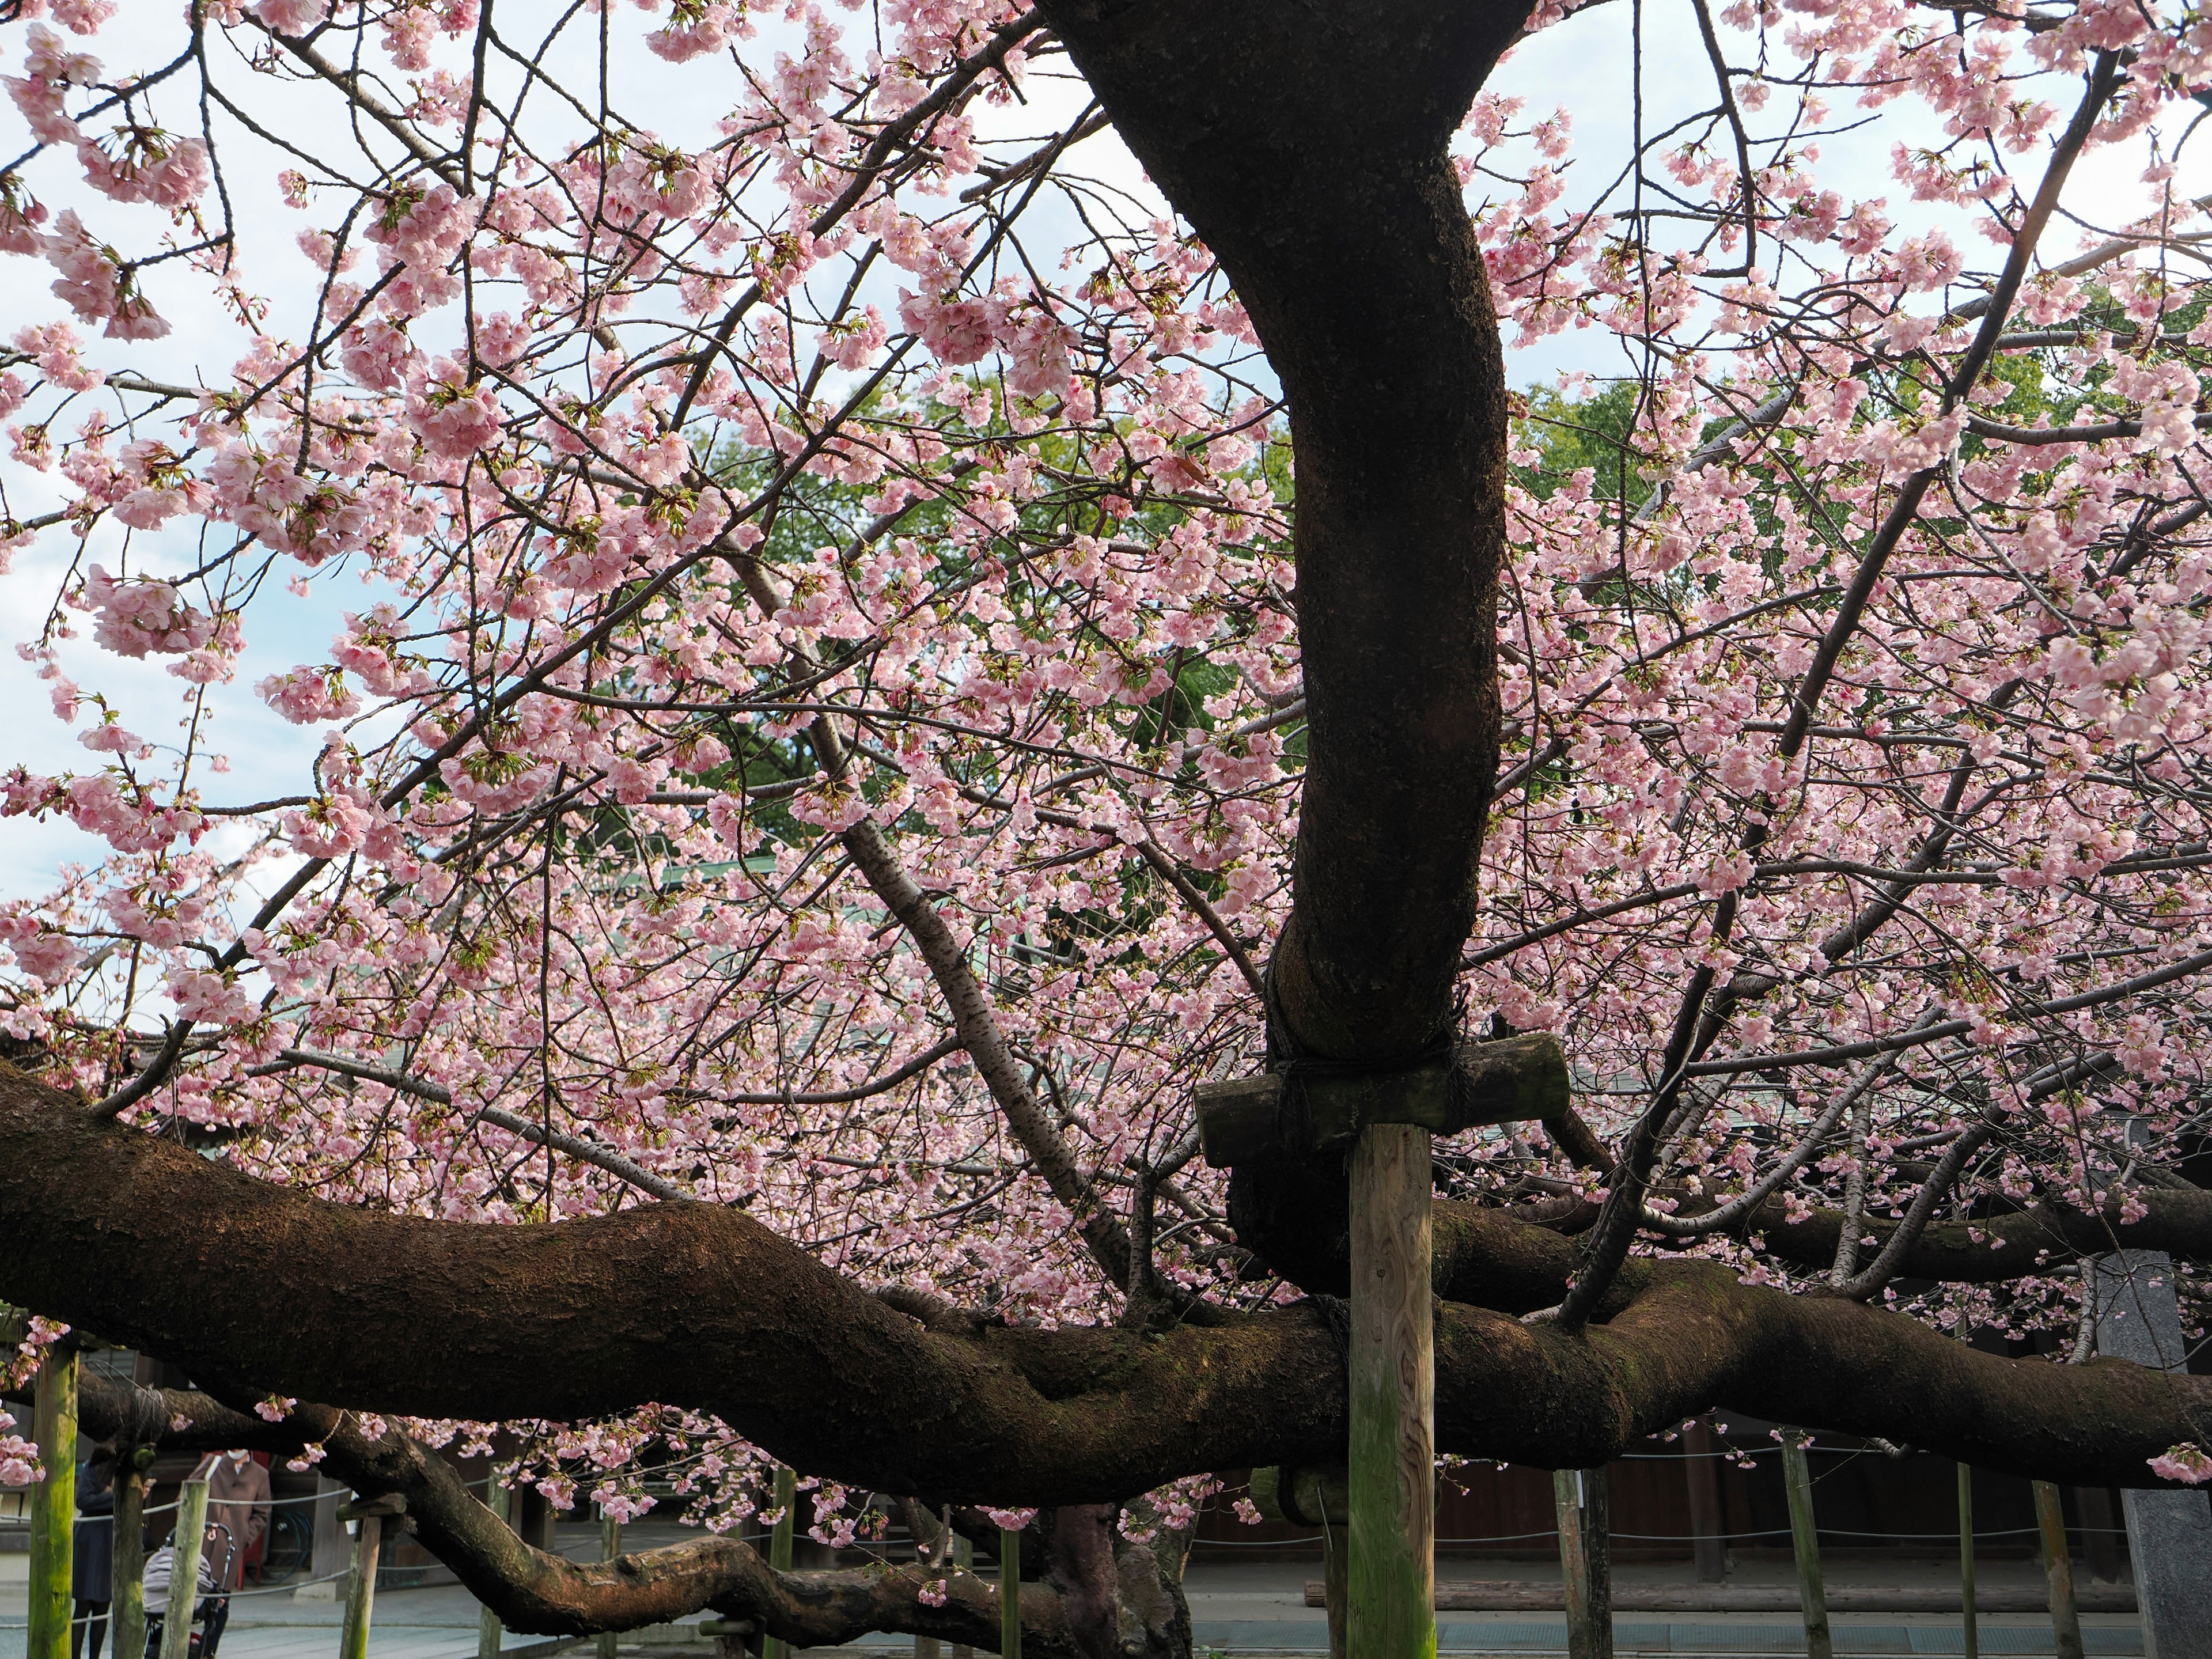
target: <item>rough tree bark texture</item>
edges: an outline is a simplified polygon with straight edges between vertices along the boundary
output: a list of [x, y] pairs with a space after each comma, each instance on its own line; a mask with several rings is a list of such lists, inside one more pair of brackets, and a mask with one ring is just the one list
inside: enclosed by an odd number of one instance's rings
[[[246, 1180], [8, 1073], [0, 1082], [0, 1294], [178, 1361], [221, 1386], [424, 1416], [578, 1417], [656, 1401], [712, 1409], [786, 1462], [881, 1490], [1006, 1504], [1106, 1503], [1181, 1475], [1239, 1465], [1337, 1462], [1346, 1441], [1344, 1363], [1328, 1321], [1309, 1308], [1172, 1330], [1008, 1330], [967, 1315], [921, 1322], [885, 1305], [738, 1212], [678, 1202], [551, 1226], [477, 1228], [352, 1211]], [[1293, 1048], [1339, 1060], [1401, 1060], [1442, 1034], [1474, 908], [1479, 841], [1498, 744], [1493, 648], [1507, 416], [1503, 366], [1482, 265], [1444, 145], [1528, 5], [1359, 0], [1325, 7], [1261, 0], [1042, 0], [1042, 9], [1134, 152], [1225, 264], [1288, 396], [1297, 469], [1297, 600], [1310, 726], [1292, 914], [1272, 963], [1280, 1037]], [[1516, 1316], [1556, 1303], [1577, 1265], [1573, 1242], [1495, 1212], [1437, 1206], [1436, 1424], [1441, 1449], [1547, 1465], [1601, 1466], [1638, 1436], [1712, 1407], [1910, 1441], [1992, 1468], [2061, 1480], [2148, 1481], [2145, 1460], [2179, 1439], [2212, 1439], [2212, 1383], [2120, 1364], [2063, 1368], [1978, 1355], [1902, 1318], [1840, 1300], [1787, 1297], [1699, 1262], [1632, 1261], [1588, 1328], [1524, 1327]], [[715, 1539], [588, 1567], [532, 1551], [408, 1442], [352, 1443], [330, 1413], [332, 1458], [365, 1490], [404, 1493], [424, 1540], [517, 1630], [581, 1632], [641, 1624], [710, 1605], [758, 1618], [782, 1640], [818, 1645], [881, 1627], [993, 1647], [995, 1603], [969, 1574], [931, 1612], [901, 1577], [775, 1574], [743, 1546]], [[1239, 1168], [1232, 1199], [1243, 1241], [1309, 1289], [1340, 1289], [1346, 1270], [1343, 1171], [1278, 1163]], [[2002, 1218], [2003, 1249], [1931, 1232], [1904, 1272], [2024, 1273], [2041, 1249], [2111, 1247], [2106, 1218]], [[2192, 1194], [2157, 1194], [2128, 1243], [2204, 1253], [2212, 1218]], [[1038, 1594], [1025, 1647], [1074, 1659], [1064, 1598]], [[1103, 1563], [1085, 1556], [1070, 1593], [1097, 1601]], [[1808, 1231], [1759, 1223], [1821, 1259], [1819, 1218]], [[214, 1443], [265, 1443], [248, 1420]]]
[[[7, 1070], [0, 1073], [0, 1293], [179, 1363], [218, 1386], [426, 1417], [592, 1416], [654, 1401], [714, 1410], [780, 1459], [871, 1489], [1004, 1505], [1098, 1503], [1218, 1468], [1337, 1462], [1346, 1441], [1345, 1376], [1336, 1336], [1319, 1309], [1296, 1307], [1201, 1329], [1004, 1328], [957, 1310], [928, 1325], [892, 1309], [737, 1211], [679, 1202], [546, 1226], [483, 1227], [354, 1210], [246, 1178], [170, 1142], [88, 1118], [76, 1101]], [[1704, 1261], [1632, 1261], [1596, 1323], [1576, 1332], [1520, 1322], [1517, 1313], [1555, 1303], [1577, 1263], [1573, 1241], [1496, 1217], [1455, 1240], [1461, 1270], [1492, 1289], [1492, 1308], [1443, 1304], [1437, 1322], [1437, 1433], [1441, 1450], [1545, 1465], [1597, 1467], [1640, 1437], [1713, 1407], [1903, 1440], [1992, 1468], [2067, 1481], [2153, 1485], [2145, 1461], [2181, 1439], [2212, 1440], [2212, 1382], [2118, 1362], [2065, 1368], [1977, 1353], [1907, 1318], [1840, 1299], [1789, 1297]], [[362, 1342], [362, 1330], [405, 1331], [406, 1343]]]
[[1449, 1020], [1458, 956], [1473, 923], [1480, 832], [1499, 739], [1494, 652], [1508, 416], [1501, 351], [1482, 258], [1444, 148], [1492, 64], [1524, 21], [1529, 5], [1386, 0], [1285, 7], [1277, 0], [1046, 0], [1040, 5], [1125, 141], [1223, 264], [1255, 325], [1288, 399], [1297, 470], [1297, 595], [1311, 740], [1301, 801], [1293, 911], [1273, 962], [1280, 1013], [1301, 1047], [1337, 1058], [1397, 1057], [1425, 1045]]

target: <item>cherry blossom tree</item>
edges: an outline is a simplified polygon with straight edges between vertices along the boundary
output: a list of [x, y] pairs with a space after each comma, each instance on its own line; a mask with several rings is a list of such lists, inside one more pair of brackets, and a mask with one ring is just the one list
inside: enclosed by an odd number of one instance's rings
[[[1191, 1088], [1267, 1067], [1387, 1070], [1516, 1033], [1557, 1036], [1576, 1106], [1441, 1144], [1436, 1237], [1437, 1445], [1447, 1455], [1583, 1468], [1712, 1407], [1901, 1441], [2041, 1477], [2144, 1485], [2204, 1478], [2212, 1388], [2092, 1354], [2084, 1263], [2116, 1249], [2170, 1251], [2195, 1325], [2212, 1202], [2197, 1182], [2212, 1017], [2207, 208], [2178, 186], [2212, 76], [2212, 17], [2170, 3], [1753, 0], [1656, 7], [1063, 0], [517, 8], [484, 0], [210, 0], [126, 32], [111, 0], [17, 0], [6, 85], [27, 136], [0, 173], [0, 244], [27, 315], [0, 360], [9, 614], [82, 759], [5, 774], [4, 812], [82, 830], [99, 853], [6, 907], [0, 1292], [35, 1314], [26, 1356], [76, 1326], [181, 1363], [208, 1394], [88, 1394], [95, 1432], [283, 1450], [407, 1503], [422, 1539], [519, 1630], [623, 1629], [711, 1605], [802, 1643], [880, 1627], [994, 1644], [990, 1591], [944, 1565], [945, 1524], [1036, 1527], [1054, 1588], [1023, 1603], [1040, 1652], [1187, 1651], [1175, 1584], [1193, 1510], [1217, 1471], [1342, 1454], [1343, 1160], [1284, 1143], [1223, 1171], [1198, 1162]], [[1711, 80], [1686, 118], [1646, 121], [1640, 55], [1628, 154], [1577, 149], [1563, 88], [1516, 69], [1551, 30], [1692, 42]], [[632, 1516], [667, 1474], [701, 1538], [599, 1567], [538, 1553], [499, 1524], [431, 1447], [487, 1448], [499, 1426], [504, 1479]], [[729, 1534], [762, 1506], [770, 1459], [797, 1468], [832, 1541], [896, 1508], [926, 1549], [888, 1574], [777, 1574]], [[310, 736], [295, 792], [255, 801], [225, 787], [246, 694]], [[1628, 373], [1520, 394], [1510, 356], [1581, 337], [1616, 342]], [[319, 605], [343, 625], [281, 672], [241, 674], [251, 637], [294, 639]], [[194, 307], [246, 343], [225, 364], [172, 330]], [[0, 1480], [35, 1479], [37, 1448], [9, 1437]], [[712, 131], [680, 143], [655, 130], [702, 106]]]

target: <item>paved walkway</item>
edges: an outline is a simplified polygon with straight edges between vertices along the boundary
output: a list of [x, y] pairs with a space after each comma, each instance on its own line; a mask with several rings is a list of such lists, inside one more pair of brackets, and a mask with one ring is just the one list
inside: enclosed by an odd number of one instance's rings
[[[1304, 1583], [1318, 1574], [1316, 1563], [1225, 1563], [1201, 1549], [1187, 1580], [1197, 1652], [1260, 1656], [1326, 1653], [1325, 1613], [1304, 1605]], [[1802, 1659], [1802, 1626], [1782, 1615], [1683, 1613], [1618, 1616], [1615, 1646], [1620, 1654], [1695, 1655], [1717, 1659]], [[463, 1588], [447, 1586], [380, 1591], [372, 1622], [371, 1659], [474, 1659], [480, 1608]], [[287, 1589], [235, 1596], [221, 1659], [335, 1659], [343, 1603], [338, 1600], [301, 1600]], [[1964, 1652], [1958, 1614], [1838, 1614], [1832, 1621], [1838, 1655], [1945, 1656]], [[1566, 1627], [1557, 1615], [1444, 1613], [1438, 1620], [1441, 1653], [1540, 1656], [1565, 1652]], [[2056, 1653], [2047, 1615], [1984, 1613], [1978, 1620], [1981, 1651], [2008, 1659], [2034, 1659]], [[625, 1659], [710, 1659], [714, 1648], [694, 1619], [621, 1638]], [[1832, 1563], [1832, 1585], [1954, 1583], [1948, 1563], [1923, 1562]], [[2083, 1614], [2086, 1653], [2106, 1659], [2132, 1659], [2143, 1652], [2139, 1622], [2133, 1614]], [[24, 1659], [23, 1579], [0, 1563], [0, 1659]], [[1546, 1576], [1544, 1563], [1447, 1561], [1439, 1565], [1444, 1578], [1534, 1581]], [[508, 1634], [501, 1648], [506, 1659], [548, 1659], [591, 1644]], [[1624, 1564], [1616, 1570], [1616, 1584], [1689, 1583], [1686, 1564]], [[1979, 1577], [1985, 1589], [2041, 1583], [2033, 1562], [1985, 1562]], [[1791, 1583], [1788, 1563], [1747, 1561], [1731, 1571], [1732, 1583]], [[911, 1638], [871, 1636], [845, 1651], [873, 1659], [910, 1650]]]

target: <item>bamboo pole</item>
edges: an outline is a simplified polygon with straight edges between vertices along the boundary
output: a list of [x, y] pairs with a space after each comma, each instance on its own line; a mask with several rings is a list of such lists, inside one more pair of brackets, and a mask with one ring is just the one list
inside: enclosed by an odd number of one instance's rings
[[[972, 1540], [957, 1533], [951, 1541], [951, 1559], [957, 1571], [972, 1573], [974, 1564], [974, 1547]], [[951, 1646], [952, 1659], [973, 1659], [973, 1648], [968, 1644], [956, 1644]]]
[[69, 1659], [75, 1499], [79, 1359], [73, 1344], [63, 1343], [49, 1346], [37, 1370], [32, 1437], [37, 1443], [43, 1478], [31, 1488], [27, 1659]]
[[1409, 1123], [1371, 1122], [1361, 1131], [1350, 1164], [1352, 1295], [1350, 1299], [1347, 1645], [1354, 1659], [1432, 1659], [1437, 1648], [1434, 1614], [1434, 1353], [1431, 1278], [1432, 1171], [1430, 1129]]
[[124, 1446], [118, 1449], [112, 1524], [110, 1626], [113, 1659], [143, 1659], [147, 1639], [143, 1597], [143, 1508], [155, 1450], [150, 1447]]
[[2059, 1490], [2053, 1482], [2034, 1481], [2033, 1488], [2049, 1588], [2049, 1607], [2054, 1629], [2057, 1659], [2083, 1659], [2084, 1648], [2073, 1582], [2071, 1561]]
[[1978, 1638], [1972, 1466], [1961, 1461], [1957, 1466], [1957, 1499], [1960, 1563], [1963, 1659], [1978, 1659]]
[[[503, 1643], [503, 1626], [497, 1613], [487, 1605], [480, 1610], [478, 1650], [478, 1659], [498, 1659]], [[487, 1474], [487, 1506], [496, 1519], [504, 1525], [509, 1523], [512, 1511], [512, 1494], [494, 1469]]]
[[1833, 1646], [1825, 1598], [1825, 1589], [1820, 1558], [1811, 1481], [1803, 1436], [1795, 1430], [1784, 1430], [1782, 1443], [1794, 1550], [1799, 1582], [1802, 1613], [1807, 1634], [1808, 1659], [1833, 1659]]
[[[613, 1562], [620, 1553], [621, 1522], [612, 1516], [603, 1515], [601, 1521], [601, 1559], [603, 1562]], [[596, 1644], [597, 1659], [617, 1659], [618, 1632], [609, 1631], [599, 1633]]]
[[[769, 1565], [779, 1572], [790, 1571], [793, 1564], [794, 1515], [796, 1498], [795, 1473], [788, 1468], [778, 1465], [774, 1480], [773, 1500], [780, 1514], [770, 1535]], [[783, 1639], [768, 1636], [762, 1644], [763, 1659], [788, 1659], [789, 1647]]]
[[1021, 1534], [1018, 1531], [1001, 1528], [999, 1534], [1000, 1622], [1000, 1659], [1022, 1659], [1022, 1630], [1020, 1608], [1021, 1579]]
[[191, 1625], [198, 1598], [198, 1582], [204, 1541], [209, 1490], [205, 1480], [187, 1480], [181, 1488], [172, 1538], [172, 1568], [163, 1618], [159, 1659], [187, 1659]]

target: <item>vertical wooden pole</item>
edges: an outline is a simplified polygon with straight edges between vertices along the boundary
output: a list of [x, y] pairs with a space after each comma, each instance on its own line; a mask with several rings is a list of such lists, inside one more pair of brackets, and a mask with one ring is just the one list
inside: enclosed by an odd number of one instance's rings
[[1554, 1499], [1570, 1659], [1594, 1659], [1588, 1561], [1585, 1550], [1586, 1538], [1582, 1522], [1582, 1470], [1563, 1469], [1553, 1472]]
[[1957, 1466], [1957, 1499], [1962, 1609], [1963, 1659], [1978, 1659], [1978, 1637], [1972, 1482], [1972, 1466], [1961, 1461]]
[[[621, 1522], [614, 1517], [602, 1515], [601, 1560], [611, 1563], [620, 1553]], [[617, 1632], [610, 1631], [599, 1633], [596, 1644], [597, 1659], [617, 1659], [618, 1637]]]
[[1554, 1471], [1554, 1496], [1567, 1622], [1570, 1659], [1613, 1659], [1610, 1586], [1609, 1486], [1607, 1469]]
[[[478, 1659], [498, 1659], [503, 1643], [503, 1626], [498, 1615], [488, 1606], [480, 1610]], [[487, 1475], [487, 1506], [496, 1519], [503, 1524], [509, 1522], [512, 1505], [511, 1494], [494, 1468]]]
[[1324, 1521], [1323, 1535], [1324, 1559], [1324, 1598], [1329, 1638], [1330, 1659], [1349, 1659], [1347, 1626], [1348, 1588], [1348, 1541], [1344, 1522], [1340, 1516]]
[[1431, 1279], [1432, 1172], [1430, 1130], [1413, 1124], [1374, 1123], [1363, 1129], [1352, 1158], [1347, 1641], [1353, 1659], [1434, 1659], [1434, 1324]]
[[1684, 1431], [1685, 1468], [1695, 1567], [1700, 1581], [1709, 1583], [1722, 1583], [1726, 1577], [1725, 1537], [1720, 1509], [1717, 1449], [1709, 1425], [1702, 1419], [1690, 1424]]
[[2033, 1488], [2049, 1588], [2049, 1608], [2054, 1628], [2057, 1659], [2083, 1659], [2084, 1648], [2073, 1583], [2071, 1559], [2059, 1490], [2053, 1482], [2034, 1481]]
[[159, 1659], [188, 1659], [190, 1628], [198, 1598], [198, 1582], [203, 1553], [208, 1504], [208, 1484], [204, 1480], [187, 1480], [181, 1488], [171, 1541], [173, 1553], [171, 1574], [164, 1613]]
[[1020, 1607], [1021, 1577], [1021, 1536], [1018, 1532], [1001, 1528], [999, 1534], [1001, 1629], [1000, 1659], [1021, 1659], [1022, 1632]]
[[2094, 1581], [2110, 1583], [2117, 1580], [2119, 1573], [2117, 1514], [2112, 1488], [2094, 1485], [2073, 1488], [2087, 1559]]
[[1610, 1469], [1602, 1467], [1583, 1472], [1583, 1553], [1589, 1579], [1589, 1603], [1595, 1659], [1614, 1659], [1610, 1567]]
[[[383, 1517], [368, 1514], [358, 1519], [351, 1575], [342, 1630], [339, 1659], [367, 1659], [373, 1603], [379, 1563]], [[166, 1649], [161, 1659], [173, 1659]], [[180, 1652], [173, 1659], [185, 1659]]]
[[350, 1542], [344, 1522], [338, 1518], [338, 1509], [348, 1488], [327, 1475], [319, 1474], [312, 1511], [313, 1530], [310, 1561], [313, 1581], [295, 1592], [295, 1599], [337, 1601], [343, 1593], [339, 1581], [349, 1571]]
[[69, 1659], [76, 1478], [78, 1359], [73, 1343], [50, 1346], [37, 1370], [32, 1438], [37, 1443], [43, 1478], [31, 1488], [27, 1659]]
[[1802, 1614], [1806, 1631], [1808, 1659], [1833, 1659], [1833, 1646], [1826, 1604], [1811, 1482], [1804, 1438], [1797, 1431], [1784, 1429], [1783, 1437], [1784, 1460], [1793, 1542], [1800, 1589]]
[[[795, 1472], [779, 1464], [775, 1474], [773, 1496], [779, 1515], [770, 1535], [769, 1565], [779, 1571], [788, 1571], [793, 1565], [794, 1514], [796, 1498]], [[783, 1639], [769, 1637], [763, 1640], [762, 1650], [763, 1659], [787, 1659], [789, 1650]]]
[[[957, 1571], [973, 1573], [974, 1549], [972, 1541], [963, 1535], [956, 1534], [951, 1542], [951, 1559]], [[973, 1659], [973, 1648], [968, 1644], [956, 1644], [951, 1646], [952, 1659]]]
[[146, 1643], [146, 1622], [143, 1601], [143, 1508], [155, 1450], [150, 1447], [125, 1446], [118, 1448], [114, 1506], [111, 1583], [111, 1634], [114, 1659], [143, 1659]]

